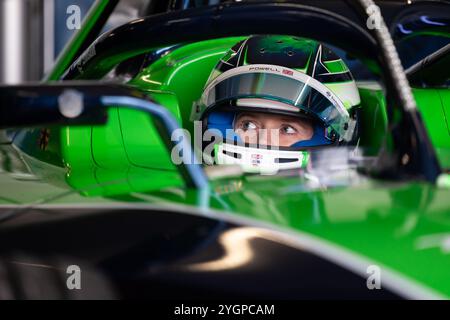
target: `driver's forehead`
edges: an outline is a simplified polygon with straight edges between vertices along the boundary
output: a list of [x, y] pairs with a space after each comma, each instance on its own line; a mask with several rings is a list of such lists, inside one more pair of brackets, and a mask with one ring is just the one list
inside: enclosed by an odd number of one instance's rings
[[253, 119], [262, 122], [278, 122], [283, 123], [287, 122], [289, 123], [293, 122], [297, 123], [301, 123], [308, 122], [303, 119], [293, 116], [282, 115], [265, 113], [257, 112], [252, 113], [250, 112], [244, 112], [237, 115], [238, 120], [246, 118], [251, 119]]

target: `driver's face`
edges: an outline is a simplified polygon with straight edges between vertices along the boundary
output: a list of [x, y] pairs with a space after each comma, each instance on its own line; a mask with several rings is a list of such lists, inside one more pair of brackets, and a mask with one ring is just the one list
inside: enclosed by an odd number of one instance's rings
[[312, 139], [313, 131], [313, 126], [309, 121], [290, 116], [278, 115], [263, 113], [256, 113], [244, 112], [237, 115], [234, 124], [234, 130], [240, 136], [241, 140], [246, 143], [287, 147], [299, 141]]

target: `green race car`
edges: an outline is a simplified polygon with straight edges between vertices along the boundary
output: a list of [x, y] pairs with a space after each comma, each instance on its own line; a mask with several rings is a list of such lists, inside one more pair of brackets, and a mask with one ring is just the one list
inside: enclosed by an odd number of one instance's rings
[[[419, 2], [408, 6], [395, 2], [376, 2], [384, 17], [377, 28], [369, 27], [370, 11], [357, 1], [347, 6], [327, 1], [298, 1], [294, 3], [224, 3], [213, 6], [191, 4], [183, 9], [176, 0], [167, 7], [157, 1], [143, 11], [142, 17], [98, 35], [121, 1], [96, 1], [82, 28], [69, 43], [46, 80], [38, 84], [0, 86], [0, 160], [0, 266], [7, 270], [7, 281], [0, 283], [0, 298], [226, 298], [266, 298], [449, 299], [450, 279], [447, 269], [450, 262], [450, 34], [447, 2]], [[250, 36], [276, 35], [280, 43], [295, 39], [303, 44], [288, 47], [306, 53], [305, 65], [282, 69], [282, 79], [301, 77], [318, 60], [326, 71], [321, 86], [310, 76], [302, 83], [311, 93], [305, 101], [329, 94], [327, 103], [336, 95], [344, 120], [325, 108], [317, 113], [311, 106], [302, 111], [319, 116], [329, 129], [325, 134], [333, 143], [279, 151], [285, 155], [273, 158], [252, 149], [229, 149], [221, 142], [213, 145], [213, 154], [231, 157], [212, 165], [204, 158], [203, 129], [192, 122], [198, 112], [212, 124], [209, 100], [218, 104], [221, 92], [234, 92], [247, 99], [270, 93], [262, 86], [253, 86], [245, 96], [230, 83], [210, 96], [206, 95], [226, 71], [219, 69], [239, 56]], [[291, 82], [287, 82], [277, 90], [276, 103], [287, 110], [288, 98], [280, 94]], [[72, 271], [81, 270], [83, 287], [70, 286]], [[241, 69], [253, 65], [249, 51], [243, 51]], [[418, 51], [415, 59], [405, 60], [401, 53], [412, 47]], [[353, 96], [339, 90], [350, 83], [356, 90]], [[265, 70], [264, 85], [278, 71]], [[269, 47], [258, 47], [258, 54], [267, 55]], [[432, 53], [416, 47], [426, 40], [421, 48], [437, 47]], [[30, 278], [40, 290], [28, 289]], [[272, 161], [260, 172], [267, 157]], [[407, 67], [404, 73], [397, 53]], [[321, 47], [321, 55], [309, 53]]]

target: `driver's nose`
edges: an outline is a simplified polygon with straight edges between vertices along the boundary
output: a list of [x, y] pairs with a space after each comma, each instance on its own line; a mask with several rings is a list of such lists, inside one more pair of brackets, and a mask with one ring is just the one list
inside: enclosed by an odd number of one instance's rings
[[271, 142], [271, 140], [269, 132], [271, 130], [264, 129], [260, 129], [258, 132], [258, 144], [261, 145], [269, 145]]
[[279, 134], [278, 136], [279, 131], [278, 128], [270, 127], [271, 126], [267, 126], [263, 128], [265, 129], [260, 129], [258, 132], [258, 143], [259, 145], [263, 145], [278, 146], [279, 144]]

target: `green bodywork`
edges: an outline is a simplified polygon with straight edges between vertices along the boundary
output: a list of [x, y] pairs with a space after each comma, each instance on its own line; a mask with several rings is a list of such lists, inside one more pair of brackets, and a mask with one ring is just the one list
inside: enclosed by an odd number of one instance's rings
[[[357, 175], [346, 186], [326, 187], [310, 187], [299, 177], [249, 175], [211, 179], [209, 190], [195, 190], [186, 187], [177, 167], [170, 161], [170, 154], [149, 117], [142, 112], [113, 108], [109, 112], [108, 124], [104, 126], [51, 128], [22, 130], [15, 137], [13, 146], [3, 145], [1, 151], [5, 155], [0, 176], [0, 202], [3, 206], [14, 205], [102, 204], [113, 203], [172, 205], [182, 210], [186, 207], [196, 208], [200, 214], [224, 214], [291, 234], [311, 237], [327, 248], [345, 253], [369, 265], [375, 264], [423, 290], [423, 296], [450, 298], [450, 279], [448, 269], [450, 265], [450, 188], [421, 181], [385, 181]], [[126, 84], [140, 90], [171, 111], [182, 127], [188, 129], [193, 138], [195, 134], [190, 118], [192, 102], [198, 99], [211, 70], [227, 50], [242, 38], [224, 38], [188, 44], [171, 51], [146, 67]], [[443, 89], [413, 89], [415, 98], [444, 171], [450, 169], [450, 90]], [[361, 84], [360, 89], [363, 111], [363, 125], [369, 128], [360, 143], [375, 155], [382, 144], [387, 127], [386, 104], [382, 90], [376, 86]], [[55, 80], [62, 73], [61, 64], [71, 57], [69, 47], [50, 77]]]

